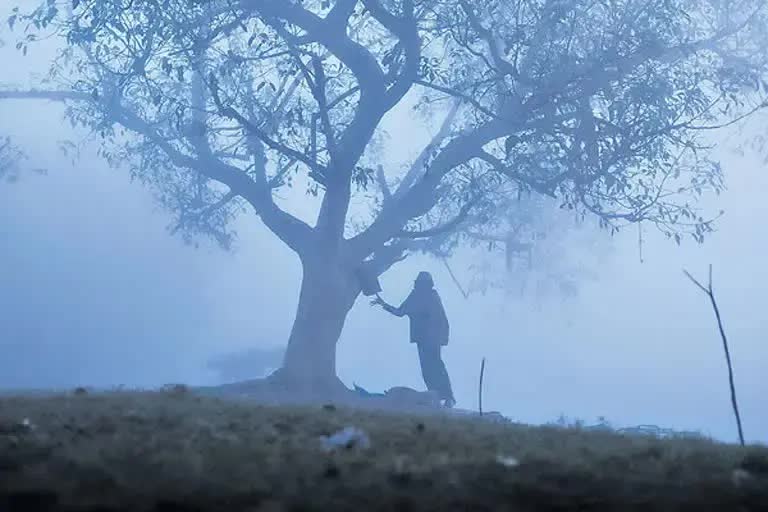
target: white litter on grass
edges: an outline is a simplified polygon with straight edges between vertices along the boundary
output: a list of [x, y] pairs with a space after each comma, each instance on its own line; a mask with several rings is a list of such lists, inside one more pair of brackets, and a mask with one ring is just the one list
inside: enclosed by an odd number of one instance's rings
[[732, 481], [735, 486], [739, 487], [746, 484], [751, 481], [754, 477], [751, 473], [741, 468], [733, 469], [732, 476]]
[[346, 427], [330, 436], [322, 436], [321, 441], [323, 449], [328, 452], [340, 449], [347, 449], [358, 448], [364, 450], [370, 448], [370, 440], [367, 434], [359, 428], [353, 427]]
[[510, 456], [501, 455], [497, 455], [496, 462], [503, 466], [511, 468], [518, 466], [520, 463], [518, 459], [514, 457]]

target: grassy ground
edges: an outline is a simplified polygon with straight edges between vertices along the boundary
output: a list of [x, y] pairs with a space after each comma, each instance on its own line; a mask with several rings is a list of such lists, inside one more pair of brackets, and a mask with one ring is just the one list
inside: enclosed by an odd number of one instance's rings
[[[254, 405], [196, 396], [184, 390], [147, 393], [119, 393], [0, 398], [0, 512], [39, 510], [81, 512], [142, 510], [165, 511], [403, 511], [442, 510], [585, 511], [768, 511], [768, 457], [761, 447], [742, 448], [696, 440], [665, 441], [562, 429], [493, 424], [469, 419], [355, 411], [328, 406], [282, 407]], [[371, 446], [342, 448], [328, 454], [319, 439], [347, 426], [357, 426], [368, 434]]]

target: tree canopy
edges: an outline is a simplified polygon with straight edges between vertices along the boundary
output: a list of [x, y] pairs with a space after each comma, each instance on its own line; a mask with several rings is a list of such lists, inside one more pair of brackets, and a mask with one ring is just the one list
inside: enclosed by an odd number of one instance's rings
[[[53, 30], [69, 42], [49, 77], [65, 98], [76, 100], [68, 112], [74, 120], [96, 128], [109, 142], [104, 156], [135, 162], [134, 173], [160, 190], [163, 201], [177, 212], [181, 229], [207, 233], [226, 241], [225, 225], [245, 199], [293, 247], [309, 227], [276, 208], [268, 192], [291, 185], [298, 175], [306, 175], [311, 192], [326, 196], [318, 227], [350, 236], [362, 254], [399, 235], [404, 223], [426, 223], [430, 213], [457, 210], [504, 187], [536, 190], [610, 221], [647, 219], [673, 233], [688, 228], [699, 239], [708, 227], [686, 204], [687, 195], [722, 186], [718, 164], [708, 159], [700, 133], [716, 123], [736, 119], [763, 104], [765, 6], [762, 2], [686, 1], [456, 1], [279, 1], [85, 0], [73, 2], [72, 13], [59, 13], [57, 2], [46, 2], [30, 15], [13, 14], [11, 26], [27, 21], [40, 31]], [[413, 90], [420, 95], [419, 111], [429, 117], [453, 107], [453, 123], [406, 176], [380, 176], [381, 199], [392, 200], [363, 235], [346, 220], [348, 197], [365, 189], [377, 179], [375, 136], [382, 117]], [[19, 45], [20, 50], [41, 36], [33, 31]], [[386, 190], [399, 180], [396, 197]], [[125, 129], [140, 137], [124, 137]]]
[[[723, 175], [705, 136], [712, 130], [735, 123], [765, 107], [768, 34], [768, 6], [764, 0], [148, 0], [76, 0], [62, 12], [57, 1], [47, 0], [33, 12], [14, 11], [10, 27], [25, 26], [20, 51], [49, 34], [67, 42], [39, 89], [0, 91], [0, 98], [39, 98], [66, 101], [68, 118], [102, 135], [102, 154], [113, 162], [129, 162], [134, 176], [155, 189], [161, 202], [176, 215], [176, 228], [186, 236], [209, 235], [225, 246], [232, 240], [231, 221], [240, 211], [253, 210], [269, 229], [300, 256], [306, 274], [296, 322], [341, 315], [327, 336], [337, 338], [345, 315], [360, 290], [350, 272], [360, 265], [379, 275], [413, 250], [450, 250], [469, 230], [480, 231], [506, 221], [512, 199], [531, 193], [548, 197], [577, 216], [595, 216], [608, 228], [644, 221], [679, 241], [685, 235], [701, 241], [712, 228], [713, 217], [696, 210], [699, 195], [723, 188]], [[388, 140], [381, 135], [382, 119], [411, 100], [415, 104], [413, 121], [435, 124], [435, 138], [406, 169], [387, 168]], [[308, 201], [317, 206], [314, 218], [302, 218], [277, 196], [288, 187], [306, 187]], [[317, 287], [336, 290], [345, 298], [335, 314], [327, 302], [314, 308], [303, 304], [318, 300]]]

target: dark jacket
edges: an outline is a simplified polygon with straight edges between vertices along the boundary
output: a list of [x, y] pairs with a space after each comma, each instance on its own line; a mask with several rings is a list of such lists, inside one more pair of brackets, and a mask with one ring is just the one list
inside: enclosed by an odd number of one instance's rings
[[414, 289], [399, 308], [395, 308], [388, 305], [384, 306], [387, 311], [399, 317], [408, 316], [410, 321], [410, 337], [412, 343], [436, 343], [442, 345], [448, 345], [450, 326], [442, 302], [436, 290], [432, 289], [422, 290]]

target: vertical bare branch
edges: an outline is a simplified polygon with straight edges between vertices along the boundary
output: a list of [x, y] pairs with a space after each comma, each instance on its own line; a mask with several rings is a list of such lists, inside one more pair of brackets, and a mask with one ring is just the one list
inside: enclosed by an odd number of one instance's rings
[[714, 293], [712, 277], [712, 266], [710, 263], [708, 276], [709, 276], [707, 287], [697, 280], [686, 270], [683, 271], [686, 276], [701, 290], [709, 297], [717, 322], [719, 331], [723, 344], [724, 350], [729, 376], [729, 382], [732, 406], [734, 413], [736, 419], [740, 444], [744, 446], [745, 442], [737, 400], [734, 379], [734, 374], [731, 360], [729, 347], [720, 312]]
[[481, 363], [479, 382], [478, 397], [479, 412], [480, 416], [483, 416], [483, 388], [485, 365], [485, 357], [483, 357]]

